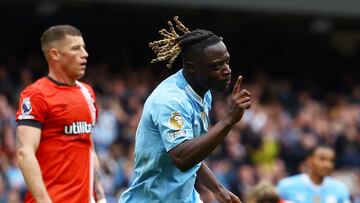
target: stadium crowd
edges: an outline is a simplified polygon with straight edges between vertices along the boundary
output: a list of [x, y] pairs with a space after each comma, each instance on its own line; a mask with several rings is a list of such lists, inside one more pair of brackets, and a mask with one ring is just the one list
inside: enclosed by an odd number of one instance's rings
[[[275, 184], [282, 178], [303, 171], [304, 167], [302, 163], [306, 150], [319, 143], [326, 143], [332, 146], [336, 151], [336, 168], [333, 175], [345, 183], [350, 189], [354, 203], [360, 203], [360, 83], [350, 74], [345, 73], [338, 77], [345, 78], [340, 88], [334, 89], [326, 89], [315, 86], [295, 84], [291, 78], [287, 79], [274, 78], [267, 75], [266, 71], [255, 71], [250, 77], [244, 76], [244, 85], [252, 94], [252, 108], [246, 112], [243, 120], [232, 129], [222, 145], [216, 149], [206, 161], [219, 180], [228, 188], [243, 199], [247, 193], [254, 185], [262, 180], [268, 180]], [[98, 116], [98, 121], [94, 129], [94, 142], [101, 163], [102, 171], [101, 177], [109, 203], [116, 202], [120, 194], [127, 188], [132, 176], [133, 165], [133, 153], [135, 133], [145, 99], [156, 85], [163, 79], [170, 74], [171, 70], [157, 71], [152, 67], [147, 67], [132, 69], [122, 69], [114, 74], [107, 64], [99, 63], [89, 65], [84, 81], [92, 85], [97, 93], [97, 101], [100, 112]], [[35, 59], [21, 68], [13, 69], [13, 65], [5, 64], [0, 65], [0, 203], [14, 203], [19, 202], [23, 199], [26, 187], [16, 159], [15, 118], [19, 93], [24, 87], [36, 80], [33, 67], [38, 67], [42, 64]], [[223, 117], [226, 111], [227, 94], [212, 93], [214, 100], [211, 117], [213, 123]], [[204, 202], [214, 202], [214, 197], [204, 187], [199, 187]]]

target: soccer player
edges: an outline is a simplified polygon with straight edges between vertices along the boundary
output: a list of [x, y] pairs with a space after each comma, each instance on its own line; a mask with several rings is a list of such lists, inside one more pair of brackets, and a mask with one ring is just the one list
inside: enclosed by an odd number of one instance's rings
[[143, 203], [147, 202], [176, 203], [197, 203], [202, 202], [194, 186], [196, 180], [206, 186], [215, 196], [219, 202], [240, 202], [239, 198], [222, 186], [203, 161], [224, 139], [230, 130], [242, 117], [246, 109], [250, 108], [250, 93], [241, 87], [242, 76], [238, 77], [232, 94], [228, 112], [226, 117], [208, 130], [209, 120], [209, 114], [212, 99], [210, 90], [221, 91], [227, 90], [231, 79], [231, 70], [229, 66], [230, 56], [222, 39], [210, 31], [197, 29], [190, 32], [175, 16], [176, 27], [184, 33], [180, 36], [175, 30], [171, 22], [169, 20], [170, 32], [164, 29], [160, 30], [163, 39], [149, 44], [158, 57], [151, 62], [165, 61], [169, 59], [167, 66], [171, 67], [176, 57], [181, 53], [183, 68], [173, 75], [164, 80], [152, 93], [146, 101], [136, 135], [135, 150], [135, 170], [134, 179], [130, 187], [120, 197], [119, 203]]
[[250, 190], [248, 195], [247, 196], [247, 203], [281, 203], [280, 197], [278, 191], [277, 191], [275, 186], [270, 182], [266, 181], [261, 181], [253, 188]]
[[317, 145], [310, 150], [306, 160], [307, 172], [305, 173], [286, 178], [285, 178], [278, 183], [278, 188], [281, 198], [287, 201], [297, 203], [350, 203], [350, 196], [347, 187], [341, 182], [329, 176], [334, 167], [335, 152], [332, 148], [326, 145]]
[[81, 32], [75, 27], [68, 25], [59, 25], [48, 28], [41, 37], [41, 47], [48, 64], [49, 72], [47, 76], [40, 79], [23, 90], [20, 96], [19, 107], [16, 117], [18, 126], [16, 131], [17, 139], [17, 155], [20, 167], [29, 190], [24, 202], [52, 203], [64, 203], [95, 202], [94, 198], [100, 202], [106, 202], [102, 186], [99, 179], [99, 165], [97, 157], [93, 149], [91, 133], [96, 117], [95, 95], [91, 87], [78, 81], [85, 73], [88, 55]]

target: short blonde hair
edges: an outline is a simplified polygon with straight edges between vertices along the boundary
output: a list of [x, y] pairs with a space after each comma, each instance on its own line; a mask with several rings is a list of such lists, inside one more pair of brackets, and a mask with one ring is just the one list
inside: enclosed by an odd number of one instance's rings
[[247, 202], [250, 203], [277, 203], [280, 201], [280, 197], [275, 187], [271, 182], [267, 181], [261, 181], [261, 182], [257, 184], [254, 188], [252, 188], [247, 197]]

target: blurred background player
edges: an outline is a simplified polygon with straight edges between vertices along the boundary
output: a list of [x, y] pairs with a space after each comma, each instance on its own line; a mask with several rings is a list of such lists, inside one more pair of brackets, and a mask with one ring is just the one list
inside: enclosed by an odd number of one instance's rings
[[271, 182], [267, 181], [261, 181], [250, 190], [248, 195], [247, 196], [247, 203], [281, 203], [280, 197], [278, 192], [276, 188]]
[[317, 145], [309, 150], [306, 160], [307, 173], [296, 175], [282, 179], [278, 184], [278, 188], [281, 198], [287, 201], [298, 203], [331, 203], [335, 202], [340, 203], [350, 203], [350, 194], [345, 184], [329, 176], [334, 168], [335, 152], [332, 148], [326, 145]]
[[221, 184], [203, 161], [224, 139], [230, 130], [242, 117], [246, 109], [250, 108], [250, 92], [240, 88], [242, 77], [238, 77], [232, 95], [227, 116], [221, 120], [208, 131], [209, 119], [209, 113], [211, 106], [212, 98], [210, 90], [224, 91], [228, 89], [231, 79], [231, 70], [229, 66], [230, 56], [222, 39], [210, 31], [200, 29], [189, 31], [175, 16], [176, 28], [183, 32], [183, 36], [178, 34], [169, 20], [170, 31], [163, 29], [159, 32], [165, 38], [149, 44], [158, 57], [151, 62], [168, 61], [167, 67], [170, 68], [178, 55], [182, 55], [183, 68], [173, 75], [164, 80], [151, 94], [145, 102], [143, 113], [136, 133], [135, 154], [135, 178], [129, 189], [122, 194], [119, 202], [132, 202], [136, 203], [145, 202], [193, 203], [202, 202], [194, 186], [196, 180], [206, 186], [214, 195], [219, 202], [240, 202], [240, 199]]
[[41, 46], [48, 64], [49, 71], [48, 76], [41, 78], [23, 90], [20, 97], [17, 115], [17, 153], [19, 164], [29, 190], [26, 197], [25, 202], [35, 202], [50, 203], [71, 202], [75, 203], [84, 202], [94, 202], [93, 191], [98, 202], [106, 202], [98, 174], [99, 166], [96, 155], [92, 147], [91, 132], [96, 119], [95, 95], [91, 87], [78, 81], [85, 73], [88, 55], [81, 32], [75, 27], [68, 25], [59, 25], [48, 28], [41, 37]]

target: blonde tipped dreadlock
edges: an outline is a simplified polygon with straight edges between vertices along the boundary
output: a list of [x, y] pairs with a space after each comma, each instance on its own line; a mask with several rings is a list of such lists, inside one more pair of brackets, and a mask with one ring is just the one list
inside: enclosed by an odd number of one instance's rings
[[223, 40], [212, 32], [207, 30], [197, 29], [191, 31], [182, 24], [179, 20], [177, 16], [175, 16], [174, 19], [177, 29], [183, 33], [180, 35], [177, 33], [171, 21], [168, 21], [169, 29], [170, 30], [162, 29], [158, 32], [162, 35], [163, 39], [149, 43], [150, 48], [153, 50], [157, 57], [150, 62], [153, 63], [163, 61], [168, 61], [167, 67], [171, 68], [175, 60], [180, 53], [182, 54], [183, 60], [190, 60], [194, 53], [203, 51], [206, 47], [217, 43]]
[[[155, 63], [160, 61], [164, 61], [168, 60], [168, 64], [166, 66], [169, 68], [171, 68], [174, 62], [177, 57], [181, 52], [181, 47], [179, 43], [180, 40], [179, 40], [182, 35], [179, 35], [174, 28], [172, 22], [168, 20], [169, 30], [168, 32], [166, 29], [162, 29], [158, 32], [164, 37], [162, 40], [155, 41], [149, 43], [149, 47], [154, 51], [157, 56], [157, 58], [153, 59], [150, 63]], [[188, 28], [187, 28], [179, 21], [178, 16], [176, 16], [173, 18], [176, 24], [176, 28], [182, 32], [183, 34], [188, 33], [190, 32]]]

